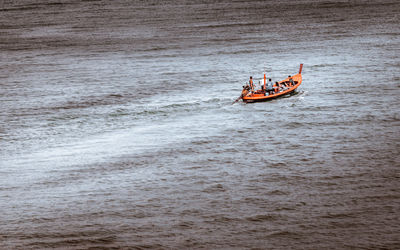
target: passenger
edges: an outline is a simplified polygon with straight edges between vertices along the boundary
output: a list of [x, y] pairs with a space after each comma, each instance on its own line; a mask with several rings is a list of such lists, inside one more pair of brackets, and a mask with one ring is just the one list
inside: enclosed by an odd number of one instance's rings
[[252, 76], [250, 76], [249, 84], [250, 86], [251, 91], [254, 92], [254, 86], [252, 78]]
[[287, 85], [286, 82], [282, 82], [280, 85], [282, 91], [285, 91], [287, 89]]
[[291, 76], [289, 74], [289, 78], [290, 86], [294, 86], [295, 84]]
[[266, 90], [269, 94], [269, 95], [273, 94], [274, 88], [273, 89], [273, 84], [271, 80], [270, 78], [267, 84], [267, 89]]
[[247, 85], [242, 87], [244, 88], [243, 89], [241, 95], [237, 100], [239, 100], [239, 99], [244, 97], [245, 96], [249, 93], [249, 86]]
[[275, 82], [275, 93], [278, 93], [280, 90], [280, 86], [278, 82]]

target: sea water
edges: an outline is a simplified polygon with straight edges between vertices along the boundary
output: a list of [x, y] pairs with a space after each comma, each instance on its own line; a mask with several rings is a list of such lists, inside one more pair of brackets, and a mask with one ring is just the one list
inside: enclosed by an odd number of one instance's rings
[[[165, 248], [288, 249], [399, 248], [400, 216], [400, 112], [400, 29], [398, 1], [320, 1], [312, 0], [290, 1], [155, 1], [2, 0], [0, 8], [0, 249], [87, 248]], [[241, 102], [232, 104], [249, 78], [262, 79], [264, 71], [275, 82], [298, 72], [300, 63], [304, 63], [303, 82], [295, 95], [265, 103], [245, 104]]]

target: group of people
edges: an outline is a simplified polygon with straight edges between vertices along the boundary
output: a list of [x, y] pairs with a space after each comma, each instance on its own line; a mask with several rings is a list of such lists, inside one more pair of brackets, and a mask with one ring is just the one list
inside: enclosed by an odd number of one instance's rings
[[277, 82], [273, 83], [271, 79], [269, 78], [265, 85], [265, 89], [263, 84], [260, 83], [261, 87], [261, 89], [259, 90], [255, 90], [256, 86], [253, 82], [252, 76], [250, 76], [250, 79], [248, 84], [242, 87], [245, 89], [252, 92], [253, 93], [262, 93], [265, 95], [272, 95], [281, 91], [283, 91], [295, 85], [296, 84], [293, 80], [293, 79], [289, 74], [289, 81], [281, 82], [282, 83]]

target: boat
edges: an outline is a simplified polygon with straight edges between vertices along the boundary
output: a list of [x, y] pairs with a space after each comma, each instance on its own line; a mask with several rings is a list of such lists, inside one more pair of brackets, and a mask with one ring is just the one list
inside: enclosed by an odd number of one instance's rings
[[264, 88], [260, 90], [251, 90], [249, 86], [244, 86], [241, 95], [238, 99], [242, 99], [246, 103], [260, 102], [267, 101], [288, 95], [293, 94], [298, 87], [299, 87], [302, 82], [302, 75], [301, 75], [303, 64], [300, 64], [300, 68], [298, 73], [283, 80], [278, 82], [278, 86], [274, 85], [274, 89], [271, 93], [265, 92], [266, 80], [266, 76], [264, 73]]

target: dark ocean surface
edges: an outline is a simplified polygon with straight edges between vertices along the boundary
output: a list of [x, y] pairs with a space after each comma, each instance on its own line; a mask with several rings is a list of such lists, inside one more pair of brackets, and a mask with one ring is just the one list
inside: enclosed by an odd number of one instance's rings
[[[396, 0], [372, 1], [229, 1], [27, 0], [0, 0], [0, 249], [114, 249], [173, 248], [178, 249], [400, 249], [400, 2]], [[250, 76], [260, 80], [266, 69], [268, 78], [278, 81], [298, 72], [300, 63], [304, 63], [303, 82], [295, 96], [257, 104], [232, 103], [240, 94], [242, 86]]]

